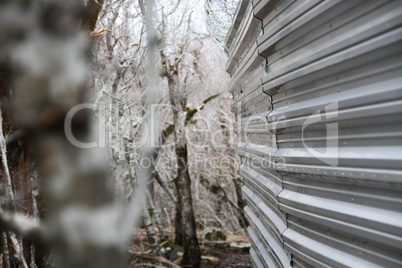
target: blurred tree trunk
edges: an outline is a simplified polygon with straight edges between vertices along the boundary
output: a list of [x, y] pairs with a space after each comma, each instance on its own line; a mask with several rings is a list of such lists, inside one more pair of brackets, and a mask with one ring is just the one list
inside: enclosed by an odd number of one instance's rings
[[[28, 185], [32, 185], [29, 181], [36, 167], [34, 164], [38, 160], [33, 158], [28, 132], [23, 128], [26, 126], [16, 124], [13, 115], [12, 103], [13, 87], [19, 76], [14, 71], [14, 66], [10, 66], [10, 62], [0, 62], [0, 99], [4, 117], [4, 124], [0, 126], [9, 136], [7, 139], [7, 155], [13, 187], [21, 200], [29, 200], [24, 206], [17, 206], [16, 211], [26, 215], [31, 214], [33, 218], [39, 221], [39, 218], [47, 218], [46, 206], [42, 194], [36, 193], [41, 201], [37, 204], [33, 196], [31, 200], [32, 189]], [[0, 54], [1, 59], [9, 60], [9, 55], [8, 46], [14, 43], [14, 34], [9, 35], [8, 31], [20, 34], [25, 37], [30, 31], [33, 32], [39, 27], [37, 18], [35, 16], [34, 12], [42, 13], [42, 27], [46, 27], [54, 36], [63, 32], [63, 27], [58, 28], [57, 23], [52, 25], [53, 20], [62, 19], [66, 14], [62, 13], [55, 16], [60, 10], [57, 3], [52, 4], [46, 3], [41, 7], [33, 1], [15, 1], [7, 7], [5, 0], [1, 5], [0, 9], [7, 10], [12, 4], [16, 9], [10, 9], [8, 14], [13, 17], [13, 22], [7, 23], [0, 22], [0, 31], [8, 36], [7, 38], [8, 42], [3, 42]], [[43, 245], [34, 239], [24, 239], [18, 238], [18, 245], [21, 252], [20, 257], [21, 260], [30, 258], [32, 267], [36, 267], [36, 262], [42, 267], [49, 253], [47, 246]], [[101, 11], [104, 0], [89, 0], [83, 12], [81, 12], [81, 1], [76, 1], [77, 7], [74, 18], [71, 22], [77, 19], [81, 19], [81, 28], [90, 31], [94, 31], [99, 13]], [[6, 266], [10, 267], [10, 263], [8, 257], [4, 254], [5, 262]], [[14, 23], [20, 19], [25, 20], [25, 24]], [[17, 53], [29, 52], [29, 48]], [[2, 13], [3, 19], [7, 20], [7, 16]], [[64, 25], [66, 31], [69, 27], [71, 25]], [[4, 52], [8, 57], [1, 57]], [[26, 8], [25, 13], [20, 12]], [[7, 237], [5, 231], [3, 236]], [[54, 15], [56, 18], [49, 18]], [[15, 206], [11, 202], [10, 206]], [[1, 239], [3, 242], [8, 240]]]
[[[65, 136], [65, 120], [71, 108], [85, 101], [87, 79], [86, 74], [89, 63], [89, 44], [87, 38], [77, 32], [80, 20], [82, 3], [77, 1], [43, 1], [39, 4], [34, 1], [17, 1], [2, 3], [0, 9], [0, 40], [8, 40], [0, 45], [0, 53], [8, 56], [0, 55], [2, 68], [9, 70], [8, 77], [13, 87], [13, 118], [29, 140], [37, 159], [42, 189], [49, 208], [49, 216], [44, 229], [37, 233], [52, 246], [54, 259], [56, 267], [122, 267], [125, 258], [124, 241], [117, 231], [121, 222], [120, 212], [116, 209], [113, 194], [111, 190], [106, 153], [96, 149], [82, 149], [71, 143]], [[74, 137], [81, 142], [91, 142], [91, 113], [86, 111], [73, 115], [71, 128]], [[8, 217], [4, 217], [2, 223], [6, 226]], [[2, 33], [6, 33], [7, 38], [3, 39]], [[22, 234], [26, 230], [20, 228]], [[15, 224], [19, 222], [9, 221]]]

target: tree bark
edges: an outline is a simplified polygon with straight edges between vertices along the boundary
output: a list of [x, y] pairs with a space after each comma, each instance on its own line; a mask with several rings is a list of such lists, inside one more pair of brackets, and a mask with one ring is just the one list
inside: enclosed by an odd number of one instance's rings
[[[6, 188], [7, 196], [10, 200], [9, 199], [10, 204], [14, 204], [12, 201], [14, 200], [11, 182], [11, 178], [9, 173], [6, 155], [6, 143], [3, 134], [3, 123], [1, 109], [0, 107], [0, 144], [2, 163], [3, 167], [3, 171], [5, 179]], [[2, 234], [2, 241], [4, 265], [6, 268], [10, 268], [10, 257], [8, 245], [7, 235], [5, 231], [3, 231]], [[2, 210], [0, 207], [0, 212], [2, 212]]]
[[1, 106], [0, 109], [0, 145], [1, 157], [3, 169], [3, 176], [5, 179], [6, 191], [9, 204], [10, 207], [13, 212], [15, 212], [14, 196], [13, 191], [10, 172], [9, 171], [7, 159], [6, 141], [3, 134], [3, 119], [1, 110]]
[[247, 228], [247, 227], [249, 224], [247, 219], [244, 213], [244, 208], [246, 205], [246, 203], [244, 199], [243, 198], [241, 189], [242, 185], [241, 186], [242, 183], [240, 178], [235, 178], [233, 181], [236, 193], [238, 206], [239, 206], [240, 210], [238, 210], [239, 216], [238, 220], [242, 228]]
[[102, 8], [104, 1], [105, 0], [100, 0], [94, 1], [96, 0], [89, 0], [86, 6], [85, 7], [82, 15], [81, 26], [84, 30], [91, 32], [95, 30], [95, 29], [99, 14]]
[[[7, 157], [6, 142], [3, 132], [3, 119], [1, 110], [0, 106], [0, 148], [3, 167], [3, 174], [6, 180], [6, 191], [8, 199], [9, 205], [10, 210], [14, 213], [16, 212], [16, 208], [15, 204], [14, 193], [12, 185], [10, 171], [8, 165]], [[23, 267], [27, 267], [26, 261], [24, 256], [22, 239], [18, 239], [13, 233], [8, 233], [18, 260]]]
[[[35, 172], [31, 178], [31, 189], [32, 209], [32, 217], [34, 221], [38, 221], [39, 215], [36, 197], [37, 197], [38, 193], [38, 190], [35, 184], [34, 178], [36, 178], [36, 175]], [[35, 259], [36, 255], [35, 250], [35, 244], [33, 239], [31, 242], [31, 259], [30, 264], [31, 268], [35, 268], [37, 267]]]
[[2, 234], [2, 241], [3, 253], [4, 267], [6, 268], [10, 268], [10, 257], [9, 250], [8, 246], [7, 235], [5, 231], [3, 231]]
[[183, 246], [183, 233], [182, 228], [183, 230], [182, 223], [182, 218], [181, 209], [179, 203], [180, 202], [177, 202], [175, 208], [175, 245], [182, 246]]
[[201, 260], [201, 253], [198, 242], [196, 231], [196, 227], [192, 204], [191, 185], [191, 181], [188, 169], [187, 152], [187, 144], [185, 134], [185, 126], [181, 116], [184, 102], [182, 100], [182, 96], [179, 91], [178, 78], [177, 73], [168, 74], [169, 99], [172, 107], [175, 128], [174, 135], [177, 166], [177, 178], [173, 179], [178, 193], [178, 208], [181, 213], [181, 224], [183, 235], [183, 246], [184, 250], [183, 254], [182, 265], [192, 267], [199, 267]]
[[143, 212], [143, 220], [146, 230], [148, 242], [149, 242], [151, 250], [152, 250], [152, 254], [159, 255], [160, 250], [157, 238], [155, 233], [153, 227], [152, 221], [148, 210], [145, 205]]
[[162, 240], [166, 238], [165, 235], [159, 211], [156, 208], [153, 200], [151, 195], [147, 189], [146, 193], [147, 197], [147, 202], [150, 208], [159, 232], [159, 236], [160, 240]]

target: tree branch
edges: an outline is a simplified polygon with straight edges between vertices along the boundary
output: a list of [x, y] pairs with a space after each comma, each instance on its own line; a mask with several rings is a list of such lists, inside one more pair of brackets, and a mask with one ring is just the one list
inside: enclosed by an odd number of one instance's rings
[[155, 170], [153, 175], [154, 175], [155, 180], [156, 180], [163, 190], [165, 190], [165, 191], [169, 197], [173, 202], [177, 203], [177, 201], [176, 199], [171, 193], [168, 189], [168, 188], [160, 176], [157, 170]]
[[150, 255], [144, 254], [138, 254], [133, 252], [129, 252], [133, 254], [133, 258], [138, 259], [145, 259], [154, 261], [159, 262], [170, 267], [177, 268], [181, 268], [178, 265], [170, 261], [163, 257], [159, 256]]
[[[209, 97], [202, 102], [200, 106], [197, 107], [192, 109], [187, 109], [185, 112], [186, 116], [185, 123], [186, 127], [187, 125], [197, 112], [203, 110], [206, 105], [207, 104], [211, 101], [218, 97], [221, 94], [217, 94]], [[175, 129], [174, 125], [172, 124], [171, 124], [164, 129], [161, 134], [162, 142], [161, 140], [161, 145], [164, 145], [168, 137], [172, 134]]]
[[43, 239], [43, 230], [38, 222], [32, 220], [20, 214], [15, 214], [7, 212], [0, 212], [0, 227], [7, 230], [11, 231], [24, 237], [36, 238]]

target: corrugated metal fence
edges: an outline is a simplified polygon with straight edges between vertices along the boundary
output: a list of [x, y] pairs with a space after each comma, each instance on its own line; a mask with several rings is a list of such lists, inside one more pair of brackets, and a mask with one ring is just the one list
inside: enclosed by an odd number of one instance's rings
[[235, 145], [243, 161], [240, 170], [245, 182], [243, 193], [247, 203], [245, 210], [250, 222], [248, 233], [252, 243], [251, 256], [256, 267], [402, 267], [402, 30], [402, 1], [360, 0], [347, 1], [331, 0], [324, 1], [312, 0], [257, 0], [240, 2], [235, 15], [234, 24], [227, 38], [226, 47], [229, 59], [227, 69], [232, 75], [230, 90], [234, 95], [233, 109], [238, 117], [235, 126], [241, 141]]

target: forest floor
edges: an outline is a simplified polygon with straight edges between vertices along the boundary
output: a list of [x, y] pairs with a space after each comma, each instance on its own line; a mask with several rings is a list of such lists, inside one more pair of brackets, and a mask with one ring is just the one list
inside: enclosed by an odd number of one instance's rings
[[249, 252], [247, 248], [247, 250], [228, 247], [224, 248], [207, 247], [203, 246], [205, 247], [201, 247], [203, 257], [204, 256], [212, 256], [218, 258], [219, 262], [215, 264], [211, 264], [211, 267], [224, 268], [228, 267], [233, 268], [241, 268], [252, 267]]
[[[225, 241], [208, 241], [202, 238], [202, 234], [199, 232], [199, 242], [203, 258], [201, 268], [243, 268], [252, 267], [249, 252], [249, 242], [247, 237], [242, 235], [229, 235]], [[154, 255], [150, 254], [149, 246], [146, 235], [145, 229], [139, 228], [130, 251], [133, 255], [130, 267], [172, 267], [169, 262], [176, 264], [176, 265], [180, 263], [180, 257], [182, 250], [178, 247], [175, 246], [175, 254], [165, 254], [163, 260]], [[169, 239], [173, 239], [174, 235], [172, 231], [166, 229], [165, 232], [168, 235]], [[170, 246], [173, 240], [169, 240]], [[166, 243], [160, 244], [165, 247]]]

